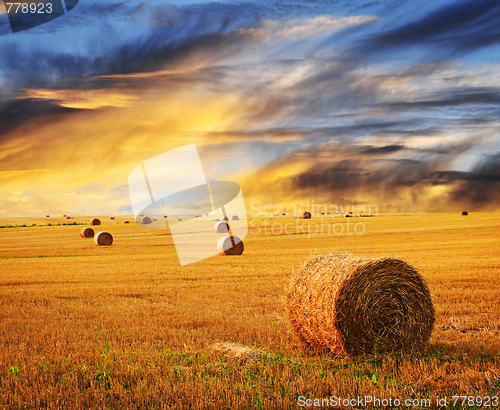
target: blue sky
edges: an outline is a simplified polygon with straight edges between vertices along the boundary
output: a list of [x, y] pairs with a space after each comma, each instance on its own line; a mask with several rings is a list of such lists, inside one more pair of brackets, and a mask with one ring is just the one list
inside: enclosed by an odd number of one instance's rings
[[500, 189], [499, 107], [500, 101], [500, 3], [493, 1], [314, 1], [202, 2], [120, 1], [98, 2], [82, 0], [70, 13], [42, 26], [13, 34], [4, 11], [0, 16], [0, 140], [3, 154], [0, 161], [0, 213], [30, 215], [43, 206], [43, 212], [90, 214], [127, 212], [127, 174], [140, 162], [172, 148], [196, 142], [208, 177], [238, 181], [245, 197], [275, 204], [312, 200], [328, 203], [376, 203], [381, 210], [406, 212], [428, 210], [497, 209]]

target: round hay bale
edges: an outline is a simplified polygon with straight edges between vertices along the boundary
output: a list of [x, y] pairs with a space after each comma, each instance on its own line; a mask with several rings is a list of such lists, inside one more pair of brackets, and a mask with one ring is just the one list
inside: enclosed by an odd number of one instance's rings
[[34, 227], [32, 226], [37, 226], [37, 224], [35, 223], [30, 226]]
[[147, 216], [143, 218], [141, 222], [141, 224], [150, 224], [152, 223], [152, 219], [149, 217]]
[[182, 216], [178, 216], [178, 222], [182, 221]]
[[50, 215], [48, 214], [46, 214], [46, 217], [50, 217]]
[[106, 232], [103, 231], [98, 233], [94, 236], [94, 240], [97, 245], [102, 246], [109, 246], [113, 243], [113, 239], [112, 235]]
[[157, 217], [155, 215], [153, 218], [153, 221], [157, 221]]
[[305, 213], [304, 211], [303, 218], [304, 219], [311, 219], [312, 217], [311, 213], [307, 211]]
[[[240, 255], [244, 252], [244, 247], [243, 243], [239, 237], [235, 236], [225, 236], [218, 241], [217, 248], [219, 254], [224, 255]], [[235, 244], [233, 247], [233, 239]]]
[[226, 222], [217, 222], [214, 227], [215, 232], [218, 233], [229, 233], [229, 224]]
[[321, 215], [325, 215], [325, 211], [321, 211]]
[[424, 347], [430, 336], [435, 318], [431, 296], [425, 281], [415, 268], [403, 261], [391, 258], [370, 259], [344, 254], [329, 254], [316, 257], [301, 267], [292, 279], [286, 291], [285, 302], [289, 322], [294, 332], [305, 345], [322, 350], [329, 350], [335, 354], [356, 356], [365, 353], [369, 354], [375, 351], [417, 351]]
[[226, 215], [224, 218], [223, 216], [223, 221], [228, 221], [229, 219]]
[[231, 219], [234, 220], [239, 220], [239, 217], [237, 215], [233, 215]]
[[276, 218], [274, 216], [270, 216], [270, 219], [274, 220]]
[[113, 220], [116, 218], [114, 216], [110, 216], [110, 219]]
[[282, 212], [282, 216], [285, 216], [286, 215], [285, 212]]
[[462, 214], [462, 216], [467, 216], [468, 214], [468, 212], [467, 211], [463, 211]]
[[131, 223], [127, 220], [123, 222], [123, 224], [127, 224]]
[[101, 225], [101, 221], [99, 219], [95, 218], [93, 220], [92, 218], [91, 225], [92, 226], [96, 226]]
[[94, 237], [94, 230], [91, 228], [90, 228], [86, 227], [88, 228], [83, 228], [80, 233], [81, 237], [86, 238], [90, 238]]
[[164, 219], [168, 219], [168, 216], [166, 215], [164, 215]]
[[66, 217], [68, 215], [64, 214], [63, 217]]
[[66, 223], [62, 223], [62, 226], [67, 226], [67, 224]]
[[71, 219], [71, 216], [66, 216], [66, 219], [69, 219], [67, 220]]

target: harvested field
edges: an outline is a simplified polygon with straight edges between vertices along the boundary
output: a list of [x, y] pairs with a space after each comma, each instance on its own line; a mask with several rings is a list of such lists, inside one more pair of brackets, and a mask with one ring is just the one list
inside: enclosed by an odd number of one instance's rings
[[[325, 218], [321, 225], [326, 233], [314, 229], [313, 221], [282, 217], [270, 223], [268, 216], [250, 221], [243, 254], [236, 257], [215, 256], [200, 263], [180, 267], [169, 229], [145, 229], [134, 223], [122, 224], [132, 216], [117, 216], [113, 222], [103, 216], [101, 229], [114, 235], [113, 246], [101, 247], [80, 237], [81, 226], [46, 226], [50, 223], [61, 223], [64, 218], [1, 218], [0, 225], [28, 225], [24, 227], [0, 229], [1, 242], [8, 245], [0, 248], [0, 408], [31, 408], [60, 407], [76, 409], [100, 408], [158, 408], [181, 409], [249, 408], [274, 409], [297, 408], [297, 397], [327, 398], [333, 395], [352, 398], [359, 394], [388, 398], [430, 398], [434, 403], [438, 395], [492, 396], [500, 393], [500, 213], [470, 213], [467, 219], [458, 213], [382, 216], [370, 218]], [[392, 257], [401, 259], [416, 267], [427, 281], [435, 308], [435, 325], [424, 353], [400, 356], [373, 352], [355, 359], [305, 348], [289, 329], [282, 299], [293, 272], [316, 253], [344, 252], [369, 258]], [[345, 227], [363, 222], [365, 234], [328, 234], [327, 223], [338, 223]], [[300, 228], [273, 233], [268, 226], [278, 220]], [[75, 222], [88, 223], [91, 218], [75, 216]]]

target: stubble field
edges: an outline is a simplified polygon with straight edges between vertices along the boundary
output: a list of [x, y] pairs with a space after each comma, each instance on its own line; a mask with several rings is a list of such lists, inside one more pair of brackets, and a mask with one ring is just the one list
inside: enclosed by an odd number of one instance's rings
[[[29, 225], [24, 228], [0, 228], [0, 406], [4, 408], [68, 408], [263, 409], [299, 408], [307, 399], [374, 397], [401, 401], [403, 409], [405, 400], [411, 400], [410, 408], [437, 408], [436, 399], [447, 397], [447, 408], [478, 408], [479, 398], [490, 397], [490, 408], [495, 408], [493, 396], [500, 396], [500, 213], [472, 213], [468, 216], [446, 213], [411, 215], [386, 215], [370, 218], [323, 218], [323, 235], [306, 226], [296, 234], [296, 220], [280, 217], [272, 221], [262, 218], [252, 221], [243, 256], [217, 256], [196, 264], [180, 267], [170, 231], [122, 224], [126, 217], [101, 217], [103, 224], [99, 229], [112, 233], [114, 240], [112, 247], [97, 247], [91, 239], [80, 238], [81, 226], [32, 226], [67, 222], [88, 223], [91, 217], [77, 217], [69, 222], [61, 218], [1, 218], [0, 225]], [[332, 251], [371, 257], [391, 256], [401, 258], [419, 269], [428, 282], [436, 311], [436, 322], [427, 351], [412, 356], [373, 355], [357, 358], [333, 357], [325, 352], [312, 352], [301, 346], [289, 331], [281, 298], [293, 270], [311, 257], [311, 252], [323, 253]], [[364, 223], [365, 234], [328, 234], [327, 223], [349, 224]], [[288, 234], [263, 229], [265, 223], [291, 223]], [[453, 395], [474, 397], [475, 404], [459, 399], [454, 405]], [[310, 221], [319, 225], [320, 217]]]

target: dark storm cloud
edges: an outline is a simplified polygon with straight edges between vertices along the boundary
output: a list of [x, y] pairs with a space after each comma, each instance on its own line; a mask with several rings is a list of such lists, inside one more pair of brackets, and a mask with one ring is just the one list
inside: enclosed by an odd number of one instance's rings
[[54, 121], [62, 115], [65, 115], [80, 111], [76, 109], [62, 107], [58, 105], [58, 102], [53, 100], [25, 98], [7, 101], [0, 101], [0, 140], [3, 140], [2, 136], [12, 130], [24, 124], [26, 124], [34, 120], [41, 120], [45, 122]]
[[362, 150], [360, 154], [372, 155], [385, 154], [389, 154], [400, 151], [405, 149], [407, 148], [403, 145], [385, 145], [387, 146], [377, 147], [369, 146]]
[[401, 47], [418, 44], [426, 44], [442, 51], [438, 58], [443, 58], [451, 54], [467, 52], [482, 47], [500, 42], [500, 3], [495, 0], [468, 0], [453, 2], [431, 11], [419, 19], [405, 23], [394, 29], [373, 37], [369, 42], [368, 47], [375, 51], [380, 48]]

